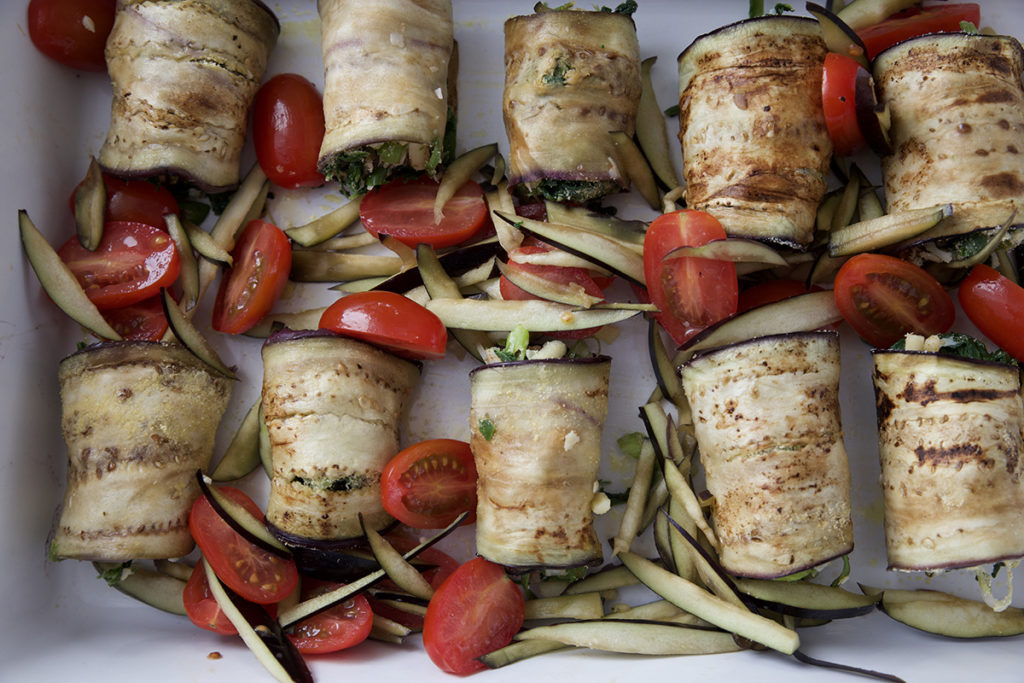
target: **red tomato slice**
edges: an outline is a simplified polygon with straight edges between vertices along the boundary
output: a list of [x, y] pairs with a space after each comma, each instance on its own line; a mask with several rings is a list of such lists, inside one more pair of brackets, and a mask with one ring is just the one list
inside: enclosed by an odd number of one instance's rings
[[107, 70], [104, 51], [106, 41], [114, 22], [116, 0], [29, 0], [27, 12], [28, 30], [30, 38], [37, 49], [46, 56], [74, 69], [102, 72]]
[[951, 297], [937, 280], [921, 268], [892, 256], [877, 254], [858, 254], [842, 265], [835, 278], [834, 293], [836, 304], [843, 317], [866, 342], [880, 348], [887, 348], [908, 333], [927, 335], [949, 331], [954, 321], [955, 311]]
[[232, 252], [233, 266], [223, 275], [215, 302], [212, 324], [215, 330], [232, 334], [241, 334], [250, 329], [269, 312], [280, 296], [288, 280], [291, 267], [291, 243], [287, 236], [273, 224], [257, 219], [247, 225]]
[[503, 568], [483, 558], [477, 557], [461, 565], [437, 590], [429, 603], [424, 621], [423, 640], [425, 649], [433, 662], [442, 670], [449, 673], [464, 675], [487, 668], [476, 658], [507, 645], [522, 626], [525, 614], [524, 597], [519, 588], [507, 577]]
[[683, 258], [664, 261], [664, 256], [674, 249], [685, 246], [699, 246], [713, 240], [726, 238], [726, 233], [717, 219], [705, 212], [693, 210], [681, 210], [659, 216], [650, 224], [645, 238], [643, 258], [645, 278], [650, 299], [661, 311], [655, 317], [677, 344], [681, 344], [702, 329], [736, 312], [738, 296], [738, 283], [734, 264], [730, 262], [696, 258]]
[[739, 293], [738, 304], [738, 312], [742, 312], [756, 307], [814, 291], [821, 291], [821, 287], [814, 286], [809, 289], [803, 281], [787, 279], [777, 279], [762, 282], [747, 288]]
[[193, 570], [183, 592], [183, 601], [187, 616], [198, 627], [225, 635], [237, 635], [237, 630], [222, 610], [216, 600], [211, 594], [203, 566], [201, 561]]
[[868, 58], [872, 59], [886, 48], [909, 38], [930, 33], [961, 31], [960, 23], [966, 21], [978, 26], [980, 21], [980, 8], [978, 3], [957, 3], [939, 5], [922, 8], [914, 8], [896, 14], [878, 24], [856, 31], [865, 46]]
[[[228, 525], [213, 508], [204, 496], [200, 496], [192, 506], [189, 518], [189, 527], [193, 537], [204, 557], [220, 580], [240, 596], [252, 602], [265, 605], [279, 602], [296, 588], [299, 578], [295, 563], [256, 546]], [[263, 516], [258, 506], [241, 490], [228, 486], [219, 486], [219, 491], [244, 507], [261, 521]]]
[[[297, 623], [288, 636], [301, 654], [324, 654], [339, 651], [361, 643], [369, 636], [373, 623], [373, 613], [366, 597], [358, 594], [340, 604]], [[306, 600], [334, 589], [342, 585], [307, 578], [303, 580], [302, 599]]]
[[101, 310], [123, 307], [156, 296], [162, 288], [170, 288], [180, 272], [180, 262], [175, 244], [165, 232], [143, 223], [114, 221], [105, 223], [102, 240], [95, 251], [90, 251], [81, 246], [77, 237], [73, 237], [58, 250], [60, 257], [68, 266], [82, 285], [89, 298]]
[[406, 297], [396, 293], [381, 291], [370, 291], [350, 294], [338, 300], [325, 311], [318, 326], [346, 336], [369, 342], [404, 357], [419, 359], [441, 359], [444, 355], [447, 342], [447, 330], [439, 318], [426, 308]]
[[[104, 172], [103, 179], [107, 198], [106, 221], [130, 221], [143, 223], [166, 231], [165, 215], [169, 213], [178, 214], [180, 209], [174, 195], [166, 188], [148, 180], [125, 180]], [[71, 195], [69, 202], [72, 213], [74, 212], [74, 198], [82, 184], [80, 182]]]
[[381, 489], [382, 503], [385, 510], [399, 521], [414, 528], [427, 529], [444, 528], [463, 512], [472, 513], [465, 523], [475, 521], [477, 474], [473, 457], [468, 443], [450, 439], [433, 439], [415, 444], [401, 451], [388, 462], [381, 474]]
[[157, 296], [146, 300], [115, 309], [109, 309], [103, 312], [103, 316], [107, 321], [122, 338], [128, 340], [134, 340], [157, 341], [162, 339], [168, 327], [168, 322], [164, 313], [161, 297]]
[[452, 246], [466, 241], [481, 231], [487, 222], [489, 215], [481, 187], [475, 181], [467, 181], [445, 205], [443, 218], [439, 224], [434, 224], [434, 203], [439, 183], [425, 175], [411, 180], [396, 179], [374, 189], [364, 196], [360, 205], [360, 218], [365, 228], [375, 236], [389, 235], [412, 248], [423, 242], [437, 248]]
[[857, 122], [855, 95], [855, 86], [858, 70], [863, 69], [857, 61], [845, 55], [830, 52], [825, 56], [822, 85], [822, 105], [827, 128], [837, 155], [844, 156], [852, 154], [864, 146], [866, 142]]
[[975, 326], [995, 344], [1019, 361], [1024, 362], [1024, 293], [1024, 289], [989, 266], [980, 264], [973, 267], [959, 287], [958, 298], [964, 311]]
[[[565, 284], [574, 283], [580, 285], [588, 295], [604, 298], [602, 289], [588, 270], [584, 268], [541, 265], [515, 262], [511, 257], [506, 265], [511, 269], [533, 274], [556, 283]], [[508, 300], [528, 300], [540, 298], [523, 290], [502, 275], [499, 280], [499, 288], [502, 298]], [[601, 328], [587, 328], [587, 329], [559, 332], [547, 332], [547, 336], [565, 340], [576, 340], [591, 336]], [[534, 246], [522, 246], [517, 251], [524, 253], [539, 253], [550, 251], [550, 248]]]
[[261, 86], [254, 99], [252, 107], [252, 128], [258, 162], [270, 181], [282, 188], [317, 187], [325, 183], [325, 178], [317, 169], [318, 158], [325, 131], [325, 121], [321, 96], [314, 85], [304, 77], [291, 73], [275, 75]]

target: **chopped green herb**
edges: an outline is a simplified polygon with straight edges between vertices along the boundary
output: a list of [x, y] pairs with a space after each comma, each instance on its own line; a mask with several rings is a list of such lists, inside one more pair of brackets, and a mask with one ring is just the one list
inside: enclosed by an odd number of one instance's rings
[[1002, 569], [1006, 566], [1004, 562], [1001, 561], [994, 563], [991, 574], [992, 579], [996, 578], [1000, 571]]
[[975, 34], [979, 33], [977, 26], [973, 22], [967, 21], [962, 21], [959, 23], [959, 27], [962, 32], [971, 34]]
[[483, 418], [478, 423], [478, 428], [485, 441], [490, 442], [496, 430], [494, 423], [488, 418]]
[[793, 12], [794, 8], [790, 5], [785, 3], [776, 3], [773, 10], [776, 15], [781, 15], [787, 12]]
[[607, 13], [612, 13], [621, 14], [627, 16], [632, 16], [638, 8], [638, 3], [634, 0], [627, 0], [626, 2], [622, 2], [613, 9], [606, 6], [601, 6], [600, 11]]
[[[989, 351], [984, 343], [968, 335], [960, 333], [945, 333], [937, 335], [942, 341], [942, 346], [938, 349], [939, 354], [998, 363], [1014, 366], [1018, 365], [1017, 361], [1003, 350]], [[905, 338], [897, 341], [891, 348], [895, 350], [905, 350]]]
[[624, 491], [620, 492], [614, 492], [607, 490], [606, 486], [610, 485], [610, 482], [603, 480], [599, 480], [599, 490], [606, 495], [613, 506], [616, 505], [625, 504], [628, 499], [630, 490], [628, 488]]
[[956, 239], [951, 246], [954, 260], [964, 260], [972, 257], [982, 250], [987, 244], [989, 240], [988, 236], [982, 231], [976, 231], [961, 236]]
[[113, 587], [118, 585], [123, 578], [125, 570], [130, 569], [133, 561], [129, 560], [111, 568], [103, 571], [98, 575], [109, 585]]
[[849, 557], [847, 554], [842, 557], [843, 567], [839, 575], [832, 581], [831, 586], [834, 587], [838, 587], [845, 583], [851, 572], [851, 567]]
[[394, 166], [400, 163], [404, 158], [406, 153], [407, 147], [406, 143], [394, 141], [389, 141], [382, 144], [377, 150], [377, 155], [380, 163], [390, 166]]
[[300, 477], [294, 477], [292, 481], [315, 489], [326, 491], [339, 492], [351, 491], [361, 489], [373, 483], [372, 478], [363, 474], [355, 474], [335, 479], [324, 478], [316, 479], [308, 479]]
[[529, 346], [530, 332], [521, 324], [515, 327], [508, 335], [504, 348], [494, 350], [499, 358], [504, 362], [512, 362], [525, 360], [527, 347]]
[[633, 432], [622, 435], [617, 441], [618, 446], [623, 453], [634, 458], [638, 458], [640, 454], [641, 448], [645, 438], [641, 432]]
[[669, 117], [678, 117], [680, 113], [680, 109], [678, 104], [675, 105], [671, 105], [664, 110], [664, 114]]
[[530, 190], [530, 194], [537, 195], [553, 201], [583, 204], [599, 198], [617, 190], [618, 186], [614, 182], [608, 181], [542, 179]]
[[572, 68], [564, 58], [558, 57], [555, 61], [555, 65], [551, 72], [547, 73], [542, 76], [543, 83], [547, 85], [565, 85], [566, 81], [565, 77], [568, 71]]

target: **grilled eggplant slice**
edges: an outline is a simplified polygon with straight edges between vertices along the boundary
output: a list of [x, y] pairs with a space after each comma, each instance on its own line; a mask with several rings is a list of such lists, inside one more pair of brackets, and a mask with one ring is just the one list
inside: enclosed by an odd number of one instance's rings
[[975, 566], [1024, 556], [1024, 426], [1024, 404], [1018, 367], [924, 351], [874, 350], [873, 354], [887, 553], [890, 569], [925, 571]]
[[380, 473], [390, 458], [399, 451], [398, 422], [419, 376], [419, 366], [373, 346], [324, 331], [295, 332], [288, 330], [269, 337], [263, 348], [264, 377], [262, 399], [264, 418], [269, 434], [272, 466], [271, 486], [266, 517], [271, 524], [287, 534], [313, 539], [344, 539], [363, 535], [357, 513], [362, 513], [367, 526], [378, 530], [392, 521], [380, 502]]
[[480, 556], [514, 569], [557, 568], [585, 565], [600, 561], [603, 551], [593, 527], [591, 502], [595, 492], [600, 455], [601, 433], [607, 411], [610, 359], [604, 355], [582, 359], [529, 360], [480, 366], [471, 372], [470, 442], [478, 473], [478, 499], [475, 543]]
[[505, 85], [503, 99], [503, 115], [510, 148], [509, 187], [522, 196], [537, 196], [560, 202], [584, 203], [628, 188], [629, 180], [618, 158], [611, 132], [618, 131], [632, 137], [642, 88], [637, 34], [632, 18], [620, 13], [566, 9], [513, 17], [505, 22]]
[[821, 101], [822, 66], [827, 51], [818, 22], [807, 18], [770, 16], [735, 23], [698, 38], [679, 56], [680, 127], [687, 206], [714, 214], [730, 235], [774, 242], [795, 247], [807, 247], [813, 235], [816, 212], [825, 191], [832, 146], [825, 124]]
[[690, 359], [681, 369], [682, 384], [693, 413], [695, 430], [708, 487], [716, 501], [711, 514], [720, 542], [720, 563], [734, 575], [758, 578], [775, 578], [809, 568], [850, 552], [853, 546], [849, 466], [843, 440], [838, 398], [839, 366], [839, 336], [833, 332], [811, 332], [761, 337], [716, 349]]
[[318, 168], [329, 179], [338, 181], [344, 194], [358, 194], [383, 183], [395, 169], [436, 170], [443, 151], [446, 129], [454, 110], [449, 99], [449, 67], [453, 64], [454, 34], [451, 0], [390, 0], [369, 3], [358, 0], [319, 0], [318, 9], [321, 19], [321, 44], [325, 71], [324, 102], [326, 132], [319, 154]]
[[[914, 261], [956, 259], [949, 248], [956, 237], [980, 230], [994, 231], [1016, 211], [1017, 221], [1006, 239], [1018, 242], [1024, 237], [1021, 222], [1024, 217], [1024, 89], [1024, 49], [1014, 37], [953, 33], [928, 35], [908, 40], [882, 52], [874, 62], [873, 70], [881, 104], [888, 106], [891, 113], [890, 135], [894, 154], [883, 158], [883, 181], [888, 210], [892, 213], [949, 203], [953, 204], [953, 215], [931, 230], [902, 245]], [[910, 248], [930, 242], [940, 249]]]
[[260, 0], [119, 0], [115, 22], [106, 46], [107, 67], [113, 84], [111, 123], [97, 161], [108, 172], [127, 177], [179, 176], [212, 193], [234, 188], [239, 183], [239, 161], [245, 139], [248, 108], [261, 82], [281, 27], [273, 13]]
[[63, 411], [62, 428], [68, 451], [68, 471], [63, 507], [51, 548], [53, 556], [115, 563], [129, 559], [181, 557], [194, 547], [188, 528], [188, 512], [199, 491], [194, 472], [209, 466], [217, 428], [228, 401], [232, 382], [212, 369], [180, 345], [151, 342], [111, 342], [90, 346], [62, 360], [59, 371]]

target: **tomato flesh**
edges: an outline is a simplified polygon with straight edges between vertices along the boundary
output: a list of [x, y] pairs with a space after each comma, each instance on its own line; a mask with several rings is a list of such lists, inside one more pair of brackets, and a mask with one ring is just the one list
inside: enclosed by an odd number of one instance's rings
[[[369, 636], [373, 623], [373, 615], [367, 598], [360, 593], [337, 605], [297, 623], [288, 636], [301, 654], [324, 654], [339, 651], [361, 643]], [[303, 579], [302, 599], [306, 600], [341, 586], [312, 579]]]
[[441, 359], [444, 355], [447, 342], [447, 330], [439, 318], [423, 306], [400, 294], [383, 291], [369, 291], [350, 294], [340, 299], [326, 309], [320, 320], [319, 327], [347, 336], [369, 342], [403, 357], [418, 359]]
[[[194, 540], [219, 579], [241, 597], [252, 602], [265, 605], [279, 602], [296, 588], [299, 578], [295, 563], [256, 546], [238, 533], [214, 510], [205, 496], [199, 496], [190, 510], [189, 525]], [[217, 490], [244, 507], [257, 518], [262, 520], [262, 513], [257, 505], [243, 492], [230, 486], [221, 486]]]
[[123, 340], [160, 341], [168, 329], [168, 322], [165, 316], [161, 296], [155, 296], [140, 302], [117, 308], [104, 311], [103, 316]]
[[725, 261], [688, 257], [664, 260], [665, 256], [674, 249], [687, 246], [699, 246], [716, 239], [724, 239], [727, 235], [718, 220], [705, 212], [693, 210], [680, 210], [659, 216], [649, 226], [645, 239], [643, 253], [645, 279], [650, 300], [660, 309], [656, 319], [677, 344], [681, 344], [704, 328], [737, 312], [738, 284], [734, 263]]
[[274, 76], [261, 86], [254, 99], [252, 107], [252, 128], [258, 162], [270, 181], [283, 188], [318, 187], [326, 181], [317, 168], [318, 157], [325, 132], [325, 122], [321, 96], [310, 81], [297, 74], [285, 73]]
[[150, 225], [136, 222], [113, 221], [105, 223], [102, 239], [94, 252], [81, 247], [77, 237], [73, 237], [58, 250], [59, 256], [75, 275], [91, 301], [101, 310], [123, 307], [156, 296], [162, 288], [169, 288], [177, 278], [180, 271], [180, 262], [176, 246], [166, 233]]
[[232, 252], [233, 266], [224, 274], [215, 302], [212, 324], [214, 329], [231, 334], [240, 334], [249, 330], [268, 313], [279, 298], [287, 282], [291, 268], [291, 243], [287, 236], [273, 224], [257, 219], [247, 225]]
[[429, 603], [424, 621], [423, 638], [424, 647], [432, 661], [442, 670], [449, 673], [464, 675], [487, 668], [476, 658], [507, 645], [522, 626], [526, 614], [523, 593], [506, 575], [503, 568], [483, 558], [477, 557], [461, 565], [437, 590]]
[[386, 511], [401, 522], [415, 528], [426, 529], [444, 528], [463, 512], [472, 513], [465, 523], [475, 521], [477, 473], [472, 453], [466, 442], [449, 439], [433, 439], [412, 445], [395, 455], [383, 469], [381, 477], [381, 493], [383, 505]]
[[927, 335], [945, 332], [951, 328], [955, 318], [955, 309], [950, 295], [935, 278], [921, 268], [892, 256], [877, 254], [858, 254], [842, 265], [835, 278], [834, 291], [835, 302], [842, 316], [866, 342], [880, 348], [887, 348], [908, 333]]
[[37, 49], [46, 56], [74, 69], [101, 72], [106, 70], [104, 51], [107, 38], [114, 23], [116, 0], [29, 0], [27, 11], [27, 18], [29, 37]]
[[375, 236], [388, 235], [413, 248], [422, 242], [437, 248], [452, 246], [466, 241], [481, 231], [487, 222], [489, 214], [481, 187], [475, 181], [467, 181], [444, 206], [444, 215], [440, 223], [434, 224], [434, 203], [439, 183], [425, 175], [410, 180], [396, 179], [374, 189], [363, 197], [360, 206], [360, 218], [365, 228]]
[[193, 570], [183, 592], [183, 601], [187, 616], [198, 627], [224, 635], [237, 635], [237, 630], [225, 614], [211, 593], [202, 561]]
[[821, 287], [813, 286], [809, 289], [804, 282], [790, 279], [776, 279], [762, 282], [747, 288], [739, 293], [738, 304], [738, 311], [743, 312], [753, 308], [814, 291], [821, 291]]
[[822, 104], [826, 125], [836, 154], [842, 156], [850, 155], [862, 148], [866, 142], [857, 120], [855, 94], [855, 87], [858, 70], [863, 70], [862, 66], [855, 60], [848, 56], [830, 52], [825, 56], [822, 85]]
[[[105, 217], [107, 221], [128, 221], [144, 223], [166, 231], [165, 214], [180, 214], [179, 206], [174, 196], [167, 188], [147, 180], [126, 180], [110, 174], [102, 173], [107, 200]], [[84, 182], [75, 187], [69, 202], [73, 214], [75, 196]]]
[[969, 22], [978, 27], [980, 20], [980, 6], [976, 3], [953, 3], [922, 8], [914, 8], [900, 12], [880, 23], [857, 31], [858, 35], [864, 44], [869, 60], [890, 46], [912, 37], [932, 33], [961, 31], [961, 22]]
[[965, 313], [974, 325], [991, 341], [1019, 361], [1024, 362], [1024, 319], [1021, 314], [1024, 309], [1024, 289], [988, 265], [980, 264], [973, 267], [959, 287], [958, 298]]

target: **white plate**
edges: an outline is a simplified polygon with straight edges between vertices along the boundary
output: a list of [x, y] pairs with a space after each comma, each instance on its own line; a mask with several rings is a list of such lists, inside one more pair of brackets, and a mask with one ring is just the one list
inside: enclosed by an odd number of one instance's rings
[[[7, 171], [0, 195], [9, 228], [0, 234], [2, 309], [0, 320], [0, 384], [8, 393], [1, 399], [4, 442], [0, 483], [0, 557], [4, 558], [6, 628], [0, 642], [0, 679], [15, 681], [87, 680], [122, 681], [185, 681], [264, 680], [269, 678], [240, 642], [197, 629], [184, 620], [149, 609], [103, 586], [88, 563], [47, 561], [47, 540], [63, 488], [64, 448], [60, 437], [56, 371], [57, 361], [72, 351], [83, 336], [43, 295], [21, 252], [14, 224], [16, 209], [25, 208], [54, 245], [64, 240], [72, 228], [66, 200], [102, 141], [109, 115], [109, 85], [103, 75], [70, 72], [37, 54], [27, 37], [23, 1], [3, 4], [0, 53], [3, 62], [2, 157]], [[913, 631], [877, 614], [803, 631], [803, 647], [812, 656], [886, 671], [910, 680], [955, 681], [971, 676], [989, 680], [1020, 679], [1020, 640], [952, 641]], [[932, 579], [885, 572], [873, 400], [866, 347], [847, 330], [843, 335], [842, 410], [852, 467], [855, 522], [854, 580], [879, 586], [937, 587], [976, 597], [972, 577], [960, 574]], [[774, 653], [745, 653], [695, 658], [639, 658], [583, 651], [551, 654], [481, 675], [486, 681], [555, 680], [623, 681], [674, 675], [703, 680], [755, 676], [762, 681], [845, 680], [845, 675], [806, 667]], [[501, 121], [503, 21], [511, 13], [529, 13], [532, 1], [515, 3], [457, 2], [456, 15], [461, 57], [459, 149], [495, 141], [508, 150]], [[645, 0], [636, 16], [643, 56], [658, 55], [653, 77], [662, 108], [676, 101], [675, 57], [696, 35], [746, 16], [747, 2], [661, 2]], [[607, 424], [604, 477], [621, 481], [629, 476], [629, 464], [614, 446], [618, 435], [641, 429], [635, 410], [645, 400], [653, 382], [638, 323], [607, 350], [613, 355], [612, 414]], [[409, 443], [432, 436], [468, 437], [468, 362], [450, 358], [427, 368], [402, 438]], [[433, 667], [415, 639], [400, 648], [373, 643], [311, 662], [318, 680], [451, 680]], [[318, 42], [319, 28], [312, 2], [271, 2], [285, 26], [268, 72], [297, 71], [322, 84]], [[243, 376], [222, 431], [229, 434], [254, 396], [259, 375], [258, 340], [213, 338], [228, 360], [242, 366]], [[337, 205], [338, 196], [320, 192], [313, 200], [280, 193], [272, 210], [283, 224]], [[1024, 35], [1024, 20], [1014, 0], [988, 0], [983, 3], [983, 22], [1009, 34]], [[618, 200], [627, 216], [648, 219], [653, 215], [634, 200]], [[281, 304], [292, 307], [307, 298], [325, 298], [324, 287]], [[617, 511], [600, 522], [605, 532], [615, 529]], [[455, 552], [469, 549], [464, 537]]]

